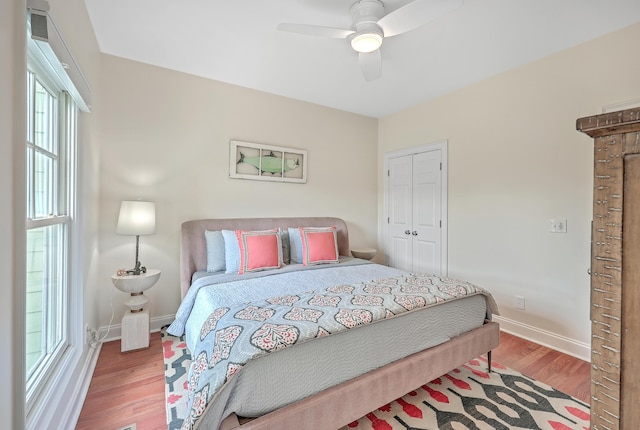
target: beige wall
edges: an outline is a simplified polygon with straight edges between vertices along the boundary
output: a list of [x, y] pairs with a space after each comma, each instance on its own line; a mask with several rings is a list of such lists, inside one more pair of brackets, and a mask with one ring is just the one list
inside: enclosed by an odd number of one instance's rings
[[[119, 324], [124, 311], [125, 295], [112, 288], [110, 277], [118, 268], [130, 268], [134, 261], [134, 237], [116, 236], [115, 229], [120, 201], [139, 198], [155, 201], [157, 206], [157, 234], [141, 237], [140, 258], [143, 265], [163, 270], [158, 284], [145, 293], [150, 299], [151, 318], [174, 315], [179, 303], [179, 236], [181, 223], [187, 220], [206, 217], [299, 216], [333, 215], [345, 219], [349, 225], [352, 245], [375, 246], [377, 231], [376, 208], [377, 124], [376, 120], [123, 59], [105, 55], [102, 62], [102, 70], [99, 138], [101, 183], [100, 248], [100, 326], [106, 326], [112, 313], [107, 303], [113, 298], [115, 312], [114, 323]], [[265, 182], [228, 178], [229, 143], [233, 139], [308, 150], [308, 182], [304, 184]]]
[[[383, 119], [379, 121], [379, 172], [386, 153], [443, 139], [449, 140], [449, 276], [464, 278], [486, 287], [494, 293], [504, 316], [529, 334], [530, 330], [590, 345], [589, 304], [589, 252], [592, 186], [592, 140], [574, 130], [576, 118], [600, 113], [603, 106], [640, 98], [640, 56], [636, 55], [636, 41], [640, 40], [640, 24], [620, 31], [516, 69]], [[549, 233], [550, 218], [568, 218], [567, 234]], [[526, 297], [526, 311], [514, 310], [515, 295]], [[383, 211], [383, 176], [379, 175], [380, 204], [379, 213]]]

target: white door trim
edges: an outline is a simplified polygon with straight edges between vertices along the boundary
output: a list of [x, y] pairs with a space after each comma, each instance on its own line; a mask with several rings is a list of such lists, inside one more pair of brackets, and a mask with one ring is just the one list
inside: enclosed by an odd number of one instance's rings
[[442, 207], [441, 212], [442, 222], [441, 235], [442, 233], [441, 260], [441, 274], [448, 277], [448, 139], [439, 141], [414, 147], [402, 149], [384, 154], [384, 181], [383, 224], [383, 243], [384, 261], [388, 266], [389, 262], [388, 253], [384, 251], [389, 243], [389, 229], [388, 225], [389, 211], [389, 179], [388, 175], [390, 158], [393, 158], [425, 152], [440, 150], [442, 158]]

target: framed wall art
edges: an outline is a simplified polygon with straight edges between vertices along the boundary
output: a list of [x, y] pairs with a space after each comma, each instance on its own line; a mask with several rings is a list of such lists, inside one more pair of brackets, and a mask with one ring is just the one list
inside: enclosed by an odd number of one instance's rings
[[229, 176], [233, 178], [257, 180], [302, 183], [306, 183], [307, 171], [307, 151], [303, 150], [262, 144], [230, 140], [230, 167]]

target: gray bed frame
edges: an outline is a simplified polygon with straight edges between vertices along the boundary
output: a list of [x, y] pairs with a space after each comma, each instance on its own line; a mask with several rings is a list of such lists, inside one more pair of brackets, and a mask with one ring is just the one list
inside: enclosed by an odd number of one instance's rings
[[[223, 421], [219, 430], [299, 430], [302, 422], [306, 429], [337, 429], [396, 399], [474, 358], [486, 353], [490, 371], [491, 350], [499, 345], [499, 324], [486, 320], [484, 325], [451, 339], [444, 343], [409, 356], [296, 402], [260, 417], [242, 422], [234, 413]], [[248, 230], [262, 230], [274, 228], [335, 226], [338, 233], [338, 246], [340, 255], [350, 256], [348, 231], [346, 223], [341, 218], [327, 217], [279, 217], [269, 218], [205, 219], [187, 221], [182, 224], [181, 239], [181, 293], [183, 298], [188, 289], [195, 271], [206, 270], [206, 255], [205, 230], [239, 229]]]

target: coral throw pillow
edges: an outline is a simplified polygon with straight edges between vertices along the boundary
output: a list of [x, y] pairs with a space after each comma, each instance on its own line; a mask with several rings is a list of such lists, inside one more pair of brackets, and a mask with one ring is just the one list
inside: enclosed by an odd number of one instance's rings
[[282, 267], [282, 248], [280, 236], [277, 230], [255, 231], [251, 231], [235, 230], [240, 252], [240, 263], [238, 273], [242, 274], [246, 272], [250, 272], [271, 269], [276, 269]]
[[337, 243], [337, 235], [335, 226], [325, 228], [299, 228], [302, 245], [302, 265], [309, 265], [333, 263], [337, 263], [339, 259]]

